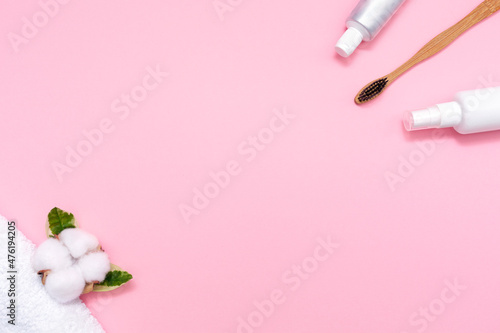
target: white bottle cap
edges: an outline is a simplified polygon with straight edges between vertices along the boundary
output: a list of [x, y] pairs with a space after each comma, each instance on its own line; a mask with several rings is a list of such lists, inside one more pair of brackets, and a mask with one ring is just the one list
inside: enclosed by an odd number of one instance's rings
[[453, 127], [459, 125], [462, 119], [462, 110], [460, 105], [456, 102], [452, 102], [448, 103], [440, 104], [426, 109], [406, 112], [404, 118], [404, 125], [407, 131], [411, 131], [423, 129]]
[[349, 27], [342, 36], [337, 43], [335, 48], [337, 53], [343, 57], [349, 57], [360, 44], [363, 40], [363, 34], [357, 29], [353, 27]]

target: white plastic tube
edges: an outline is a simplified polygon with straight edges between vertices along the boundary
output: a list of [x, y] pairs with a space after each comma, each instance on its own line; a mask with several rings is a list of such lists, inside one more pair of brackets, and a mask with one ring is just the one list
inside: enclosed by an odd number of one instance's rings
[[458, 132], [462, 134], [466, 134], [490, 131], [496, 130], [500, 130], [500, 87], [488, 88], [462, 92], [457, 94], [454, 102], [439, 104], [426, 109], [407, 112], [404, 118], [404, 123], [406, 130], [411, 131], [423, 129], [452, 127]]
[[390, 19], [406, 0], [361, 0], [352, 12], [346, 21], [347, 30], [337, 43], [336, 48], [337, 53], [344, 57], [350, 56], [363, 40], [368, 41], [373, 40]]

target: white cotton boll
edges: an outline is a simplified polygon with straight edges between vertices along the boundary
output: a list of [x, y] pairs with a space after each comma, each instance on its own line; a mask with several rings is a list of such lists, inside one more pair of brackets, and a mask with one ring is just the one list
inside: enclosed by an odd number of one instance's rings
[[67, 248], [58, 240], [53, 238], [50, 238], [45, 241], [36, 249], [34, 254], [32, 263], [34, 268], [36, 272], [43, 270], [57, 270], [67, 268], [73, 264], [73, 260]]
[[48, 294], [57, 301], [61, 303], [65, 303], [78, 298], [85, 288], [85, 281], [79, 268], [75, 265], [66, 269], [52, 272], [47, 277], [45, 287]]
[[98, 247], [99, 243], [95, 236], [81, 229], [77, 228], [70, 228], [64, 230], [59, 234], [59, 238], [62, 243], [67, 247], [70, 253], [74, 258], [78, 258], [90, 251], [94, 250]]
[[86, 282], [92, 282], [97, 281], [102, 282], [107, 274], [111, 268], [109, 259], [107, 253], [100, 251], [102, 252], [96, 252], [90, 253], [80, 258], [78, 262], [78, 266], [80, 267], [82, 274]]

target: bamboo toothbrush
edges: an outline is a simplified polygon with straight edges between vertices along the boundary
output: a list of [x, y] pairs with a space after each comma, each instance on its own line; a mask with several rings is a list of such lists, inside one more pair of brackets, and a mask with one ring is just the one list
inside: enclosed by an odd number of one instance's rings
[[367, 85], [359, 92], [355, 98], [356, 104], [363, 104], [377, 97], [392, 83], [399, 77], [414, 66], [434, 55], [442, 50], [450, 44], [467, 30], [496, 12], [500, 9], [500, 0], [485, 0], [462, 20], [437, 36], [428, 43], [410, 59], [401, 66], [391, 73], [372, 82]]

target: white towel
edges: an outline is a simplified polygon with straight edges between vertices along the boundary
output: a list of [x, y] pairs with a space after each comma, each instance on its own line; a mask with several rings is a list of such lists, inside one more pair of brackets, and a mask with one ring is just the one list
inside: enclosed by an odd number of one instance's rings
[[[10, 300], [8, 293], [10, 283], [7, 279], [9, 274], [8, 252], [8, 221], [0, 215], [0, 333], [29, 333], [33, 332], [56, 333], [104, 333], [103, 328], [80, 299], [65, 304], [61, 304], [53, 300], [46, 292], [40, 278], [32, 268], [31, 260], [35, 247], [20, 231], [16, 229], [16, 256], [15, 267], [17, 272], [16, 277], [15, 299], [16, 315], [15, 326], [8, 323], [8, 307]], [[40, 230], [44, 230], [42, 224]]]

